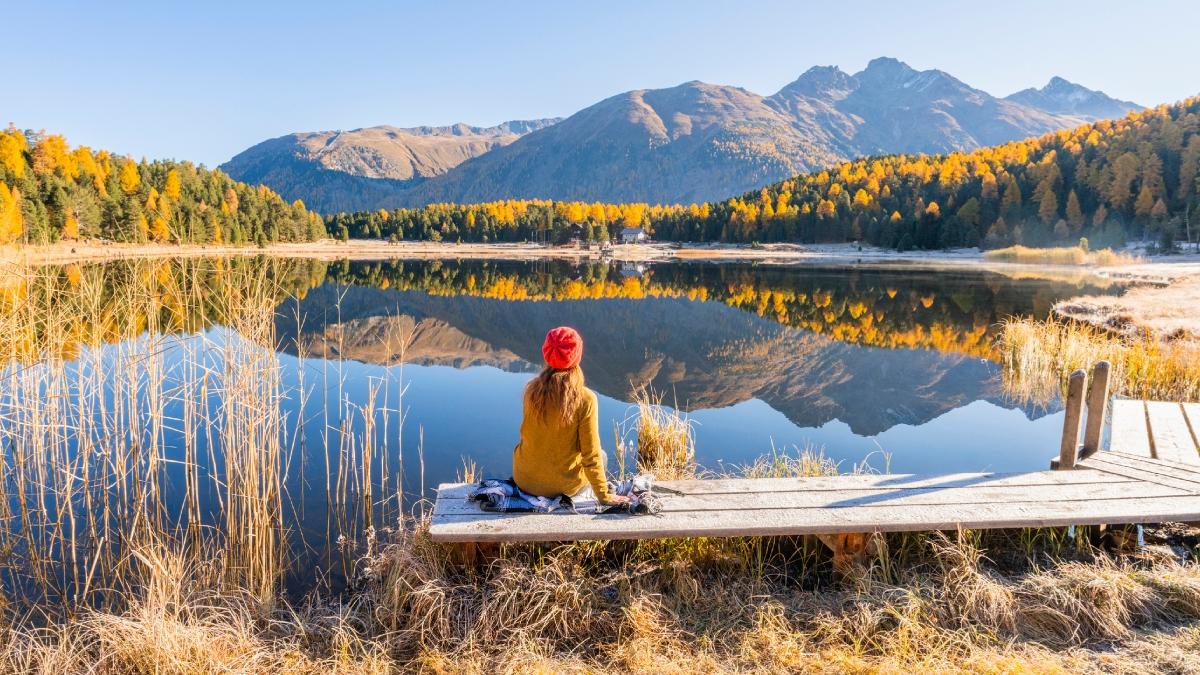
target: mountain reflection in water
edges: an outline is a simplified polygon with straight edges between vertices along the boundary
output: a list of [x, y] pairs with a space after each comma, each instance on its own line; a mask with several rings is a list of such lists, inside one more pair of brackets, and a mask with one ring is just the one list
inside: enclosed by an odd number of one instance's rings
[[[431, 453], [450, 445], [495, 471], [503, 471], [519, 424], [520, 387], [528, 376], [490, 379], [486, 386], [449, 370], [485, 366], [515, 373], [533, 373], [541, 366], [540, 342], [547, 329], [566, 324], [581, 330], [586, 346], [583, 366], [589, 385], [611, 401], [609, 419], [617, 424], [629, 414], [624, 404], [640, 386], [654, 389], [695, 418], [700, 461], [748, 461], [770, 450], [772, 443], [815, 442], [834, 458], [856, 462], [877, 448], [891, 454], [893, 471], [940, 466], [934, 446], [957, 447], [962, 468], [1039, 468], [1054, 445], [1053, 423], [1036, 423], [1046, 409], [1017, 409], [1005, 400], [992, 349], [998, 322], [1009, 315], [1045, 315], [1060, 297], [1104, 290], [1081, 283], [1011, 279], [995, 273], [927, 271], [882, 267], [768, 267], [743, 264], [670, 263], [640, 269], [561, 263], [409, 261], [332, 264], [325, 283], [280, 307], [277, 325], [282, 351], [382, 365], [404, 363], [447, 368], [411, 376], [442, 392], [485, 386], [490, 392], [472, 392], [471, 408], [454, 405], [461, 391], [445, 399], [455, 418], [442, 421], [451, 429], [486, 426], [489, 440], [466, 448], [418, 414]], [[934, 422], [923, 437], [900, 429], [888, 436], [898, 447], [887, 447], [877, 436], [895, 428]], [[976, 431], [991, 426], [1001, 435], [981, 439]], [[1027, 448], [1012, 449], [1011, 441], [1024, 434]], [[507, 410], [499, 420], [479, 408]], [[426, 396], [418, 385], [410, 390], [411, 400]], [[910, 447], [930, 447], [926, 457]], [[420, 404], [426, 415], [441, 416]]]

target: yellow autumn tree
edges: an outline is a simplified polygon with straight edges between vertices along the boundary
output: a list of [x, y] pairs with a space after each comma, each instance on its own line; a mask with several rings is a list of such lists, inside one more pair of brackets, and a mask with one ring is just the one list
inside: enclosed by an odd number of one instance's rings
[[20, 192], [15, 188], [10, 188], [4, 183], [0, 181], [0, 244], [12, 243], [21, 237], [23, 233], [23, 219], [20, 207]]
[[10, 127], [9, 129], [0, 134], [0, 167], [17, 178], [23, 177], [26, 166], [24, 155], [27, 148], [27, 144], [24, 134], [14, 128]]
[[172, 168], [168, 171], [165, 182], [162, 194], [171, 200], [176, 200], [180, 199], [181, 193], [181, 181], [177, 169]]
[[73, 213], [69, 213], [65, 219], [63, 229], [61, 233], [61, 239], [66, 240], [75, 240], [79, 238], [79, 221]]
[[119, 182], [122, 190], [127, 194], [134, 192], [140, 184], [140, 176], [137, 170], [135, 163], [131, 161], [124, 161], [121, 167], [119, 177]]
[[855, 207], [861, 209], [865, 209], [871, 205], [871, 198], [868, 192], [864, 189], [859, 188], [855, 194], [852, 202]]
[[164, 243], [168, 241], [170, 236], [165, 218], [160, 216], [154, 218], [149, 231], [150, 238], [154, 241], [160, 243]]
[[40, 176], [50, 175], [58, 171], [63, 174], [65, 178], [72, 179], [77, 175], [77, 170], [70, 158], [67, 144], [64, 137], [60, 135], [48, 135], [43, 137], [36, 143], [31, 155], [34, 172]]

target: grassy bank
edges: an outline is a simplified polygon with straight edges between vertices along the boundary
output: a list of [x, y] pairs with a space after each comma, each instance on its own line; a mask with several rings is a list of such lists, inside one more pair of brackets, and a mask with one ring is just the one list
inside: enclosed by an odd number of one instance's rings
[[1076, 369], [1090, 370], [1097, 361], [1106, 360], [1112, 364], [1110, 388], [1114, 394], [1130, 398], [1182, 401], [1200, 401], [1200, 342], [1189, 340], [1168, 340], [1146, 333], [1127, 335], [1073, 320], [1015, 318], [1004, 322], [1000, 339], [1000, 349], [1006, 387], [1010, 394], [1023, 401], [1047, 402], [1064, 390], [1068, 376]]
[[1135, 264], [1141, 261], [1135, 256], [1106, 249], [1090, 251], [1085, 246], [1057, 247], [1027, 247], [1018, 245], [1001, 249], [989, 250], [984, 253], [984, 259], [989, 261], [1037, 264], [1110, 266]]
[[[1072, 540], [1064, 530], [895, 535], [879, 538], [867, 566], [840, 577], [822, 545], [810, 537], [697, 539], [499, 547], [482, 564], [466, 565], [456, 549], [429, 541], [423, 508], [401, 509], [398, 479], [369, 435], [327, 418], [323, 485], [307, 485], [331, 510], [327, 536], [345, 560], [349, 589], [336, 593], [318, 582], [304, 599], [283, 594], [286, 576], [318, 574], [289, 537], [291, 450], [298, 441], [295, 420], [282, 414], [284, 399], [305, 393], [284, 383], [274, 353], [274, 308], [291, 274], [286, 266], [231, 266], [228, 261], [142, 262], [113, 279], [92, 268], [12, 270], [0, 287], [0, 353], [5, 363], [0, 410], [2, 508], [0, 575], [5, 580], [0, 671], [64, 673], [351, 672], [639, 672], [1184, 671], [1200, 659], [1200, 569], [1180, 556], [1197, 541], [1174, 535], [1137, 556], [1114, 556], [1093, 548], [1084, 529]], [[646, 393], [631, 418], [623, 459], [664, 476], [694, 476], [697, 471], [690, 423]], [[730, 473], [751, 476], [828, 475], [840, 468], [814, 452], [780, 451]], [[353, 410], [366, 428], [387, 423], [383, 410], [403, 407], [383, 393]], [[174, 428], [189, 429], [177, 456], [168, 456], [162, 438]], [[1123, 377], [1134, 386], [1151, 376], [1130, 367]], [[231, 449], [217, 461], [200, 461], [215, 446]], [[165, 357], [174, 350], [189, 350], [181, 368]], [[242, 339], [223, 339], [219, 326], [233, 327]], [[180, 501], [168, 498], [169, 484], [184, 486]]]
[[515, 672], [910, 672], [915, 670], [1009, 672], [1185, 672], [1200, 650], [1200, 576], [1196, 567], [1149, 557], [1118, 562], [1090, 551], [1073, 552], [1071, 561], [1034, 554], [1024, 571], [1010, 571], [985, 560], [980, 547], [1020, 548], [1014, 541], [923, 537], [908, 543], [909, 555], [837, 582], [796, 574], [786, 560], [795, 541], [759, 542], [768, 559], [752, 565], [742, 552], [704, 541], [508, 549], [484, 569], [465, 570], [452, 564], [452, 553], [424, 540], [418, 529], [365, 560], [358, 592], [350, 600], [267, 610], [242, 595], [209, 587], [199, 570], [170, 559], [149, 559], [141, 568], [143, 590], [126, 600], [123, 612], [86, 612], [75, 620], [41, 629], [9, 628], [1, 658], [7, 670], [51, 672], [391, 672], [406, 670], [451, 673]]

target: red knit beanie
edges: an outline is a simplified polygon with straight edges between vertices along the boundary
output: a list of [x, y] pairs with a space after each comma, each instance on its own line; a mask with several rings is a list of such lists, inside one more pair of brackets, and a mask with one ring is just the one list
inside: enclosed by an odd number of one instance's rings
[[579, 366], [583, 353], [583, 341], [578, 332], [571, 328], [563, 326], [552, 329], [547, 334], [542, 349], [543, 356], [548, 366], [555, 369], [564, 370]]

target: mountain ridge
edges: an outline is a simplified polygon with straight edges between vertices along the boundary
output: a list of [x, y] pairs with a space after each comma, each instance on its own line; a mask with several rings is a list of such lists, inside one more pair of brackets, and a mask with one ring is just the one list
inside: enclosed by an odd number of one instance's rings
[[1144, 107], [1132, 102], [1113, 98], [1102, 91], [1089, 89], [1058, 76], [1053, 76], [1041, 89], [1029, 88], [1010, 94], [1005, 99], [1040, 108], [1051, 112], [1069, 114], [1083, 114], [1094, 120], [1122, 116], [1130, 110]]
[[245, 176], [247, 181], [280, 186], [282, 195], [289, 200], [299, 199], [323, 210], [335, 210], [382, 199], [415, 183], [444, 172], [468, 159], [514, 141], [521, 136], [557, 123], [561, 118], [543, 118], [531, 120], [512, 120], [488, 127], [458, 123], [440, 126], [399, 127], [383, 125], [353, 129], [292, 133], [263, 141], [238, 154], [219, 168], [232, 176]]
[[[536, 120], [527, 128], [509, 128], [507, 134], [478, 135], [489, 128], [460, 126], [476, 130], [469, 143], [454, 145], [458, 154], [443, 153], [423, 167], [416, 157], [403, 171], [387, 171], [366, 140], [355, 147], [354, 137], [385, 134], [389, 127], [282, 137], [256, 145], [221, 166], [240, 180], [258, 180], [321, 211], [361, 210], [444, 202], [481, 202], [511, 197], [616, 202], [682, 203], [714, 200], [742, 193], [790, 176], [869, 154], [960, 152], [1076, 126], [1094, 118], [1091, 113], [1135, 105], [1054, 77], [1046, 87], [998, 98], [970, 86], [941, 69], [918, 70], [894, 58], [880, 57], [852, 75], [835, 66], [813, 66], [769, 97], [739, 87], [692, 81], [661, 89], [637, 89], [615, 94], [560, 120]], [[336, 151], [321, 149], [321, 167], [297, 163], [296, 153], [264, 144], [296, 137], [342, 144]]]

